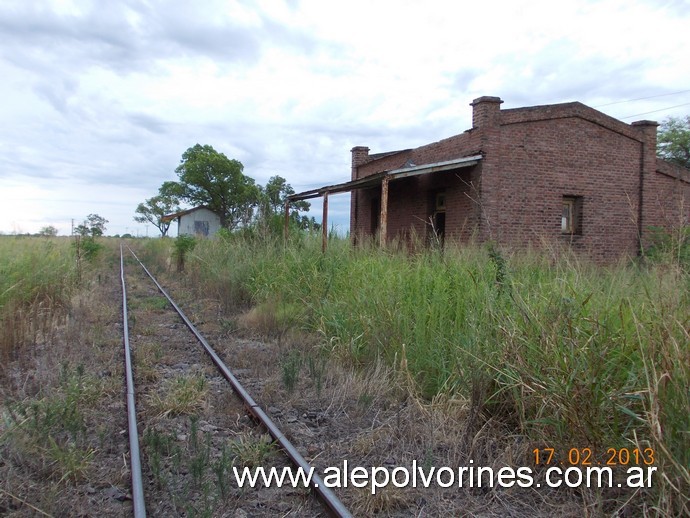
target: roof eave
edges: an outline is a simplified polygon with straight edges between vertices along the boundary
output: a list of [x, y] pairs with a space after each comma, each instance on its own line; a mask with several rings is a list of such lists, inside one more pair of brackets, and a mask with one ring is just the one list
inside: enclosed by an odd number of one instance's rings
[[463, 167], [470, 167], [475, 165], [484, 157], [480, 154], [470, 156], [452, 160], [428, 164], [417, 165], [386, 171], [382, 171], [360, 179], [310, 190], [288, 196], [288, 201], [292, 202], [320, 197], [327, 193], [330, 194], [351, 191], [355, 189], [368, 187], [380, 184], [384, 177], [390, 177], [390, 180], [456, 169]]

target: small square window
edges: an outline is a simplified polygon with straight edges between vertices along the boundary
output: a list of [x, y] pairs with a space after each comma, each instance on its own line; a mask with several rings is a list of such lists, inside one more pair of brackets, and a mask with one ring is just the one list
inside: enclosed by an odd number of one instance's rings
[[197, 235], [204, 236], [208, 236], [209, 234], [209, 222], [207, 221], [194, 221], [194, 233]]
[[562, 234], [569, 234], [582, 235], [582, 196], [563, 196], [562, 205], [561, 230]]

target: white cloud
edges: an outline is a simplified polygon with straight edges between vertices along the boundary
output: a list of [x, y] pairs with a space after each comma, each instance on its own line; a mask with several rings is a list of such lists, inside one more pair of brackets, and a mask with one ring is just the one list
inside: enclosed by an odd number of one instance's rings
[[[0, 194], [13, 202], [0, 204], [0, 231], [35, 231], [47, 224], [98, 213], [110, 220], [109, 232], [132, 231], [135, 205], [155, 194], [162, 181], [172, 180], [182, 153], [195, 143], [208, 144], [245, 164], [245, 172], [262, 183], [279, 173], [298, 190], [344, 181], [349, 177], [350, 147], [366, 144], [375, 152], [416, 146], [461, 132], [470, 126], [470, 100], [481, 95], [501, 95], [507, 107], [578, 100], [596, 106], [622, 100], [685, 91], [677, 95], [606, 106], [607, 113], [620, 117], [653, 111], [655, 119], [689, 112], [688, 107], [666, 108], [690, 102], [690, 72], [685, 62], [690, 52], [690, 41], [685, 34], [690, 18], [690, 8], [685, 1], [562, 1], [506, 2], [490, 0], [477, 4], [440, 0], [323, 2], [319, 0], [234, 2], [219, 0], [191, 3], [128, 0], [121, 2], [68, 1], [0, 2], [0, 99]], [[347, 225], [347, 195], [331, 207], [340, 224]]]

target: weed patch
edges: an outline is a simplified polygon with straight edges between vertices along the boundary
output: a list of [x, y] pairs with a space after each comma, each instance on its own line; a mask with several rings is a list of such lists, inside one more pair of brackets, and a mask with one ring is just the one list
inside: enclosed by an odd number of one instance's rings
[[[249, 297], [257, 309], [252, 318], [262, 326], [294, 328], [320, 336], [322, 349], [345, 366], [366, 371], [381, 362], [398, 371], [411, 397], [429, 402], [443, 396], [471, 402], [466, 419], [466, 446], [471, 448], [472, 438], [490, 422], [493, 429], [518, 434], [529, 442], [563, 448], [586, 444], [594, 448], [653, 447], [665, 469], [653, 495], [628, 495], [638, 507], [658, 506], [669, 516], [687, 511], [689, 502], [687, 443], [690, 374], [689, 341], [690, 278], [679, 264], [681, 245], [671, 249], [674, 260], [640, 268], [636, 263], [596, 267], [566, 255], [559, 259], [527, 253], [514, 255], [494, 247], [470, 246], [408, 253], [362, 247], [353, 249], [347, 240], [332, 239], [326, 254], [321, 253], [319, 240], [304, 235], [286, 247], [278, 243], [246, 241], [230, 236], [226, 240], [199, 243], [188, 263], [189, 276], [204, 290], [215, 285], [221, 270], [232, 270], [234, 288]], [[325, 375], [315, 358], [288, 351], [279, 362], [284, 389], [293, 391], [308, 374], [319, 387]], [[372, 395], [363, 390], [358, 400], [365, 411]], [[281, 324], [276, 324], [281, 307], [292, 308]]]
[[77, 280], [76, 271], [68, 240], [2, 236], [0, 240], [0, 359], [3, 366], [11, 359], [15, 359], [22, 348], [41, 339], [48, 340], [52, 338], [56, 320], [65, 314], [69, 306], [69, 301]]
[[88, 441], [85, 411], [96, 403], [101, 392], [101, 383], [91, 376], [86, 375], [82, 366], [72, 369], [66, 365], [62, 365], [60, 375], [60, 385], [52, 394], [37, 400], [29, 400], [7, 404], [5, 415], [5, 432], [1, 438], [2, 442], [27, 460], [36, 470], [45, 472], [60, 482], [77, 482], [85, 476], [89, 468], [95, 449]]
[[148, 402], [154, 414], [160, 417], [170, 417], [180, 415], [191, 415], [197, 413], [205, 406], [209, 390], [207, 382], [204, 375], [184, 375], [173, 378], [163, 383], [162, 389], [158, 392], [149, 395]]

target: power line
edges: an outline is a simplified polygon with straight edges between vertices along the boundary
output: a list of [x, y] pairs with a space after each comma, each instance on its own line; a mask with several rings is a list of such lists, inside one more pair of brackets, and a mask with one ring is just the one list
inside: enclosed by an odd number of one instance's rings
[[594, 106], [592, 107], [597, 108], [604, 107], [624, 103], [650, 99], [655, 98], [666, 96], [677, 95], [690, 92], [690, 90], [684, 90], [680, 91], [671, 93], [661, 94], [651, 96], [643, 97], [627, 100], [618, 101], [600, 105]]
[[637, 117], [649, 114], [661, 112], [672, 109], [690, 105], [690, 102], [682, 104], [673, 106], [647, 112], [637, 114], [624, 117], [619, 117], [619, 119], [625, 119]]

